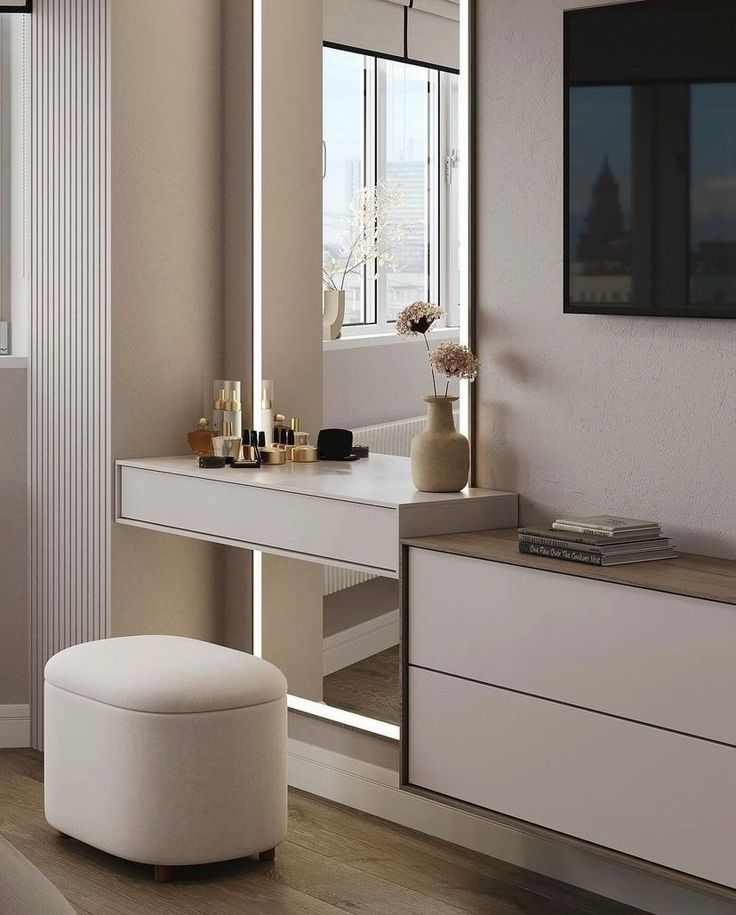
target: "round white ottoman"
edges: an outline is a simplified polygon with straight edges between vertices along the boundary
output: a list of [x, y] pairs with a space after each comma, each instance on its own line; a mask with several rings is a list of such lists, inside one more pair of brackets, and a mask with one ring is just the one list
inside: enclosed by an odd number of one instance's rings
[[259, 854], [262, 860], [272, 860], [275, 846], [285, 838], [287, 825], [287, 742], [286, 679], [276, 666], [248, 654], [201, 641], [171, 636], [137, 636], [96, 641], [71, 647], [50, 658], [45, 670], [45, 810], [47, 821], [60, 832], [121, 858], [154, 865], [156, 880], [168, 880], [171, 866], [208, 863]]

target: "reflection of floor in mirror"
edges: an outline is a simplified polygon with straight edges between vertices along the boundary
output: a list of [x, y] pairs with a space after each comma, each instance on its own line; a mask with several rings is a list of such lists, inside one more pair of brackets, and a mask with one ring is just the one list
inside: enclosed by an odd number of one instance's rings
[[323, 682], [323, 691], [324, 701], [330, 706], [353, 712], [396, 725], [400, 725], [400, 678], [399, 645], [386, 650], [326, 676]]

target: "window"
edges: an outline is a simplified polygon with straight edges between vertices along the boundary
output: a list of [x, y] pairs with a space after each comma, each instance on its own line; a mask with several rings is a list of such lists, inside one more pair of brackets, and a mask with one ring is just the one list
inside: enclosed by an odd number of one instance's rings
[[399, 309], [416, 300], [428, 300], [443, 306], [447, 326], [457, 326], [459, 313], [458, 120], [458, 77], [453, 73], [328, 47], [324, 48], [324, 125], [323, 244], [326, 257], [343, 255], [349, 249], [353, 225], [351, 204], [358, 189], [384, 181], [389, 191], [398, 191], [400, 198], [391, 211], [390, 221], [401, 237], [391, 246], [394, 262], [377, 271], [375, 261], [345, 276], [346, 304], [344, 336], [390, 332]]

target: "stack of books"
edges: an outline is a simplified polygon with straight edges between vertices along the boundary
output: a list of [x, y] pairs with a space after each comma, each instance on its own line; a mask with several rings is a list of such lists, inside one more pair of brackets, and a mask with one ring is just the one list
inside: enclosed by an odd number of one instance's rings
[[662, 535], [661, 526], [656, 522], [603, 515], [583, 518], [562, 518], [554, 521], [551, 528], [522, 528], [519, 532], [519, 549], [522, 553], [594, 565], [603, 566], [676, 558], [677, 554], [668, 537]]

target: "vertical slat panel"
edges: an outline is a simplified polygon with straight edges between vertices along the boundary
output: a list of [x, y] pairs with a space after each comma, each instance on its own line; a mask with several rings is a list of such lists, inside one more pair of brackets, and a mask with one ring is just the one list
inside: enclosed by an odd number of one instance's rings
[[109, 412], [110, 339], [109, 112], [109, 0], [36, 0], [31, 27], [31, 248], [32, 252], [29, 489], [30, 496], [31, 692], [34, 746], [41, 748], [43, 735], [42, 699], [43, 669], [48, 656], [69, 645], [110, 634], [110, 566], [111, 474]]

